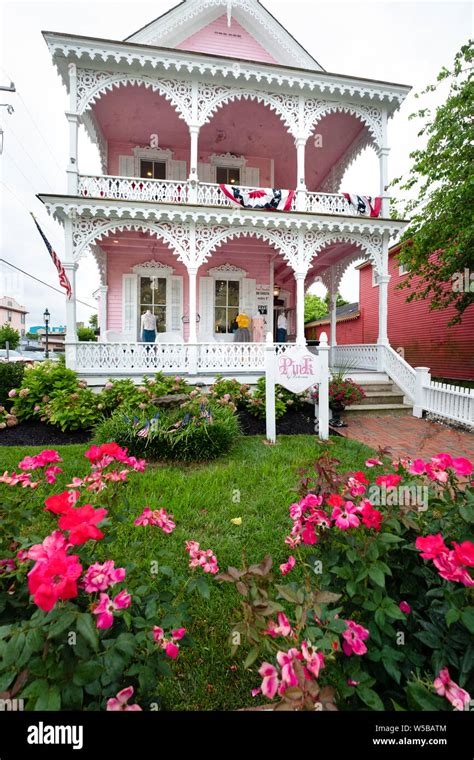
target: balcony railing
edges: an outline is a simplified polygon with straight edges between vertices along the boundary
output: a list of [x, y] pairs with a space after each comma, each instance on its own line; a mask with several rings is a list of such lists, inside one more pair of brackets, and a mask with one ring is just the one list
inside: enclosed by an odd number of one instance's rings
[[[229, 199], [220, 189], [218, 184], [198, 182], [193, 185], [185, 181], [159, 180], [101, 175], [103, 176], [79, 175], [78, 192], [80, 196], [93, 199], [108, 199], [140, 201], [158, 203], [187, 204], [236, 208], [236, 204]], [[302, 192], [298, 201], [296, 193], [291, 207], [291, 211], [352, 216], [357, 215], [357, 211], [342, 194], [332, 194], [317, 192]]]

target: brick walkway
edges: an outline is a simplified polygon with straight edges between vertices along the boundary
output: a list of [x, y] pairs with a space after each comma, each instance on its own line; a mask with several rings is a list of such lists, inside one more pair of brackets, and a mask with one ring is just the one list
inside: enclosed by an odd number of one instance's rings
[[454, 456], [464, 456], [474, 462], [474, 433], [455, 430], [443, 425], [430, 421], [409, 416], [371, 416], [367, 415], [347, 420], [349, 426], [338, 431], [346, 437], [362, 442], [375, 449], [381, 446], [390, 448], [393, 455], [397, 456], [404, 455], [412, 458], [418, 457], [426, 460], [437, 453], [448, 453]]

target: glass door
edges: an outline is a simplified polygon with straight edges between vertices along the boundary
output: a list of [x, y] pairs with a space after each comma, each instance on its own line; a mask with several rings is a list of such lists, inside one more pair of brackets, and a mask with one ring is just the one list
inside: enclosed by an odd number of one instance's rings
[[140, 277], [139, 318], [148, 310], [152, 312], [156, 318], [157, 328], [157, 333], [162, 333], [166, 331], [167, 293], [167, 277]]

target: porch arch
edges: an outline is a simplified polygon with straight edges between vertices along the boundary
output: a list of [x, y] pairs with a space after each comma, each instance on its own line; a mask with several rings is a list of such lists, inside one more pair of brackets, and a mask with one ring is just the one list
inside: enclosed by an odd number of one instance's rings
[[349, 255], [359, 258], [367, 257], [375, 267], [377, 274], [383, 274], [382, 263], [383, 240], [381, 235], [366, 235], [358, 233], [339, 233], [329, 232], [318, 235], [316, 242], [305, 257], [308, 268], [315, 257], [325, 248], [332, 244], [345, 243], [349, 245], [353, 245], [360, 249], [364, 253], [355, 253]]
[[298, 243], [296, 235], [290, 230], [282, 231], [278, 230], [260, 229], [248, 226], [244, 226], [237, 229], [229, 228], [222, 228], [213, 232], [213, 234], [202, 237], [202, 231], [196, 228], [196, 240], [198, 267], [207, 262], [214, 252], [225, 243], [240, 237], [254, 237], [267, 242], [275, 248], [289, 264], [294, 271], [297, 267]]
[[379, 108], [355, 103], [347, 103], [332, 101], [312, 101], [312, 107], [310, 105], [311, 101], [306, 101], [307, 116], [306, 119], [306, 129], [308, 137], [313, 134], [317, 125], [322, 119], [330, 114], [335, 112], [346, 113], [356, 118], [366, 126], [372, 143], [376, 150], [380, 150], [383, 146], [382, 125], [382, 114]]
[[189, 123], [192, 119], [192, 87], [190, 82], [156, 79], [145, 75], [122, 73], [102, 72], [78, 68], [77, 87], [77, 113], [81, 116], [92, 109], [93, 104], [103, 96], [115, 88], [132, 85], [149, 89], [164, 96], [175, 109], [181, 119]]
[[200, 86], [198, 105], [199, 125], [202, 126], [211, 121], [213, 115], [224, 106], [237, 101], [248, 100], [256, 101], [269, 108], [277, 114], [291, 135], [296, 138], [298, 134], [298, 113], [299, 105], [298, 98], [294, 96], [280, 96], [260, 91], [250, 90], [244, 90], [236, 88], [226, 88], [210, 85]]
[[184, 245], [189, 235], [188, 231], [176, 223], [170, 224], [165, 223], [159, 224], [144, 220], [123, 222], [116, 220], [109, 221], [95, 220], [80, 220], [75, 226], [73, 231], [74, 249], [74, 261], [79, 261], [86, 253], [91, 251], [93, 244], [99, 242], [113, 233], [125, 231], [148, 231], [166, 244], [171, 251], [182, 263], [187, 264], [189, 259], [188, 252]]

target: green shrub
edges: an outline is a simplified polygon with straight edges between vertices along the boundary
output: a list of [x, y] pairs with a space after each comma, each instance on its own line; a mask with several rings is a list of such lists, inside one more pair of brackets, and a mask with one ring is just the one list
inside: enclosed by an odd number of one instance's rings
[[26, 367], [20, 387], [15, 389], [14, 404], [14, 412], [19, 419], [23, 420], [35, 418], [39, 419], [44, 416], [45, 405], [62, 391], [70, 393], [76, 392], [80, 386], [75, 371], [66, 368], [63, 357], [58, 361], [52, 361], [48, 360]]
[[[302, 410], [306, 404], [305, 400], [306, 394], [295, 394], [276, 384], [275, 389], [275, 413], [276, 419], [281, 418], [290, 408]], [[264, 419], [266, 415], [266, 388], [265, 377], [258, 379], [257, 387], [255, 391], [247, 400], [247, 409], [249, 413], [258, 418]]]
[[143, 394], [131, 379], [115, 380], [110, 379], [105, 385], [99, 396], [99, 401], [102, 411], [105, 416], [112, 414], [121, 405], [132, 408], [138, 408], [138, 406], [143, 400]]
[[0, 405], [7, 406], [14, 402], [9, 398], [8, 394], [11, 389], [19, 387], [22, 382], [25, 368], [23, 362], [7, 362], [3, 363], [0, 363]]
[[10, 350], [16, 349], [19, 344], [20, 340], [20, 335], [18, 331], [13, 328], [6, 322], [4, 325], [0, 327], [0, 348], [5, 350], [6, 346], [6, 342], [8, 341]]
[[77, 336], [79, 341], [88, 342], [97, 342], [97, 337], [93, 328], [89, 327], [79, 327], [77, 330]]
[[241, 383], [235, 379], [226, 379], [218, 375], [214, 384], [210, 386], [209, 396], [222, 402], [226, 402], [234, 404], [236, 408], [245, 408], [247, 403], [251, 397], [250, 386], [246, 384]]
[[119, 409], [109, 418], [105, 419], [96, 427], [94, 443], [99, 444], [112, 440], [127, 448], [130, 454], [138, 457], [143, 456], [150, 460], [195, 462], [212, 460], [228, 452], [239, 434], [238, 421], [230, 405], [222, 406], [204, 397], [192, 399], [176, 409], [159, 410], [151, 405], [135, 414], [126, 413], [123, 409]]
[[72, 393], [67, 390], [57, 392], [51, 400], [44, 405], [44, 417], [51, 424], [59, 428], [63, 431], [70, 430], [86, 430], [90, 429], [98, 422], [102, 415], [100, 407], [99, 395], [94, 393], [89, 389], [80, 387]]

